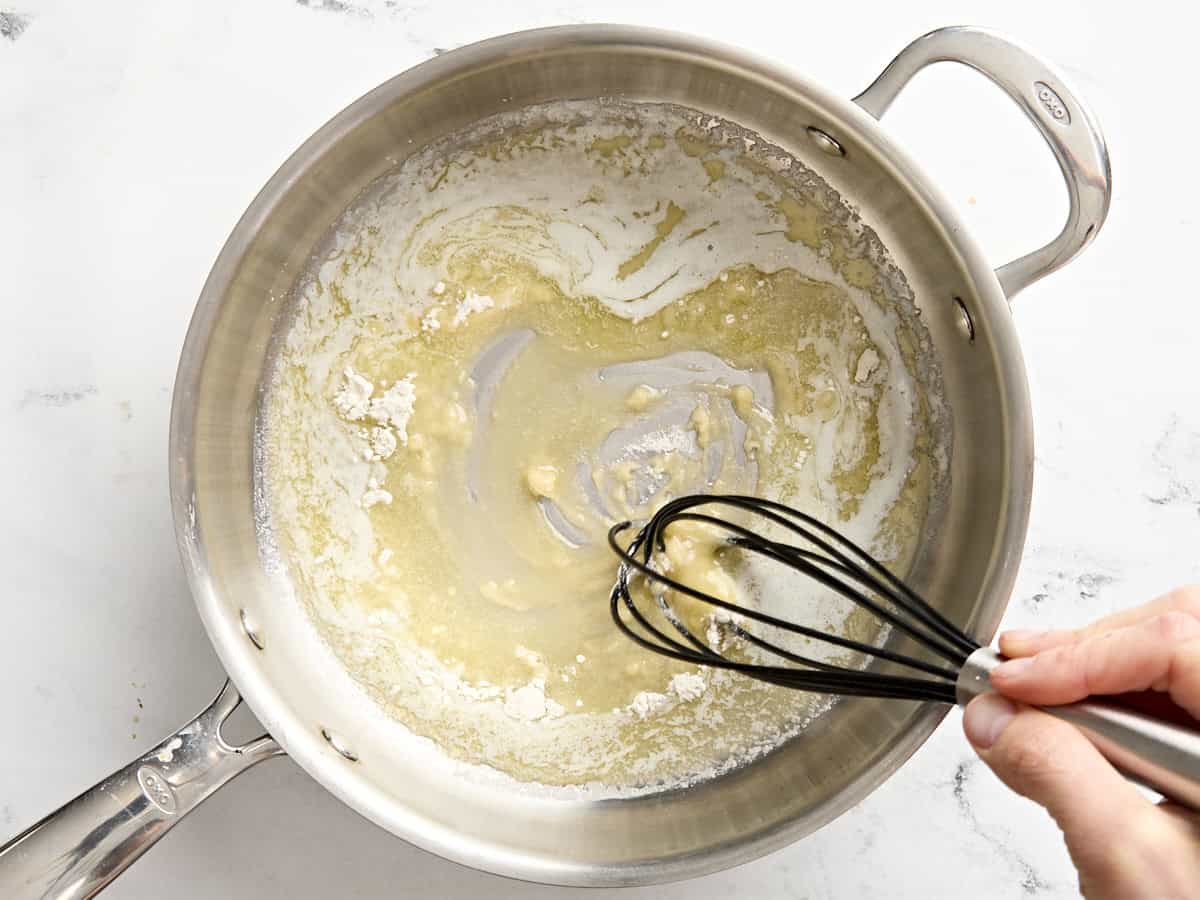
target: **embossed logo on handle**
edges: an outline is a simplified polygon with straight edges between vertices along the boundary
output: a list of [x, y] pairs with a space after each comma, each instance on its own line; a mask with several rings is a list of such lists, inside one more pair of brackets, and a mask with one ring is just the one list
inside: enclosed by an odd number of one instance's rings
[[142, 766], [136, 773], [137, 779], [145, 795], [156, 808], [167, 814], [174, 814], [177, 809], [177, 802], [171, 787], [161, 775], [154, 769], [148, 766]]
[[1033, 83], [1035, 96], [1039, 104], [1057, 124], [1069, 125], [1071, 121], [1070, 111], [1061, 98], [1050, 86], [1043, 82], [1039, 81]]

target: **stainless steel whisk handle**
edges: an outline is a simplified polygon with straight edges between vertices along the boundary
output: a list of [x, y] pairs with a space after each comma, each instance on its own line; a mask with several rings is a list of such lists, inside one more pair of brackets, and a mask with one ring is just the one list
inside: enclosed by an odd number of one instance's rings
[[[1090, 700], [1059, 706], [1039, 707], [1044, 711], [1077, 727], [1106, 758], [1127, 777], [1183, 805], [1200, 811], [1200, 731], [1103, 700]], [[989, 673], [1006, 658], [990, 648], [981, 648], [968, 657], [959, 675], [956, 686], [958, 705], [965, 707], [975, 696], [992, 691]]]

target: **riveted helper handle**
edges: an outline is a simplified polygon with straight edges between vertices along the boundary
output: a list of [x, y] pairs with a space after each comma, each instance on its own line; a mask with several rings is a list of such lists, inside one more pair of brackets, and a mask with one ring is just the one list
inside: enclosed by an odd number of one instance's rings
[[242, 700], [229, 680], [213, 703], [185, 726], [138, 759], [108, 777], [0, 847], [0, 896], [7, 900], [32, 900], [36, 898], [86, 898], [95, 896], [190, 811], [235, 776], [260, 761], [284, 752], [268, 735], [243, 746], [230, 746], [221, 736], [220, 727]]
[[1038, 129], [1056, 157], [1068, 189], [1070, 207], [1066, 226], [1052, 242], [999, 268], [996, 273], [1002, 288], [1010, 300], [1024, 288], [1070, 261], [1095, 237], [1107, 216], [1111, 195], [1111, 171], [1106, 144], [1095, 118], [1055, 70], [1025, 48], [988, 30], [968, 27], [948, 27], [931, 32], [910, 43], [853, 102], [876, 118], [880, 118], [915, 74], [929, 64], [944, 61], [958, 62], [979, 71], [1003, 89], [1017, 104]]
[[[1058, 706], [1040, 707], [1044, 711], [1077, 727], [1115, 767], [1132, 780], [1156, 791], [1165, 797], [1196, 810], [1200, 810], [1200, 731], [1179, 722], [1174, 722], [1119, 704], [1119, 697], [1112, 700], [1090, 700]], [[990, 672], [1005, 659], [991, 648], [981, 648], [973, 653], [964, 664], [957, 683], [958, 704], [964, 706], [976, 696], [991, 691]], [[1185, 721], [1191, 718], [1184, 714], [1177, 717]]]

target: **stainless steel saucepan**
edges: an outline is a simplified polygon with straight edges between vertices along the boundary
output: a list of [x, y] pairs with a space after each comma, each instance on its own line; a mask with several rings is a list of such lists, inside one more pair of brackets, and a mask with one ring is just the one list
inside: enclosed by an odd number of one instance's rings
[[[1069, 261], [1097, 234], [1109, 207], [1110, 173], [1105, 144], [1091, 115], [1054, 69], [1020, 46], [981, 29], [947, 28], [925, 35], [906, 47], [865, 91], [851, 101], [740, 50], [677, 34], [619, 26], [572, 26], [519, 33], [475, 44], [423, 63], [377, 88], [341, 112], [294, 153], [257, 196], [228, 239], [200, 296], [177, 371], [170, 432], [171, 495], [179, 547], [202, 620], [231, 679], [210, 708], [144, 755], [0, 848], [0, 897], [90, 897], [217, 788], [261, 760], [286, 752], [345, 803], [404, 840], [471, 867], [534, 881], [578, 885], [628, 885], [696, 876], [748, 861], [808, 834], [864, 798], [924, 742], [944, 713], [936, 706], [867, 699], [838, 703], [801, 735], [753, 764], [687, 790], [600, 802], [552, 800], [469, 783], [417, 763], [411, 734], [379, 712], [323, 643], [295, 598], [285, 595], [261, 565], [254, 514], [253, 438], [275, 333], [287, 323], [287, 298], [319, 239], [366, 185], [429, 142], [503, 110], [559, 99], [609, 97], [674, 102], [735, 121], [784, 148], [824, 177], [878, 234], [912, 287], [941, 366], [953, 415], [951, 485], [937, 546], [915, 577], [916, 586], [981, 638], [990, 638], [1005, 608], [1022, 550], [1031, 493], [1033, 446], [1025, 369], [1007, 304], [1025, 287]], [[993, 271], [944, 197], [877, 122], [916, 71], [944, 59], [966, 64], [987, 76], [1015, 100], [1055, 154], [1068, 186], [1071, 212], [1060, 235], [1043, 248]], [[221, 737], [221, 723], [240, 701], [238, 689], [270, 734], [244, 746], [232, 746]]]

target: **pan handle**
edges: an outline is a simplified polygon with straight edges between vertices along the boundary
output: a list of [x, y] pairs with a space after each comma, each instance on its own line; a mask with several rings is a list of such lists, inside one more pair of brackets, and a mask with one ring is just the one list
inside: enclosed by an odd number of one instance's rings
[[905, 47], [866, 90], [853, 99], [855, 103], [878, 120], [914, 75], [928, 64], [944, 61], [960, 62], [982, 73], [1001, 88], [1019, 105], [1027, 117], [1035, 124], [1056, 157], [1068, 188], [1070, 208], [1067, 222], [1061, 233], [1045, 246], [1000, 267], [996, 273], [1004, 293], [1010, 300], [1024, 288], [1070, 261], [1096, 236], [1106, 218], [1111, 198], [1111, 169], [1106, 145], [1097, 121], [1057, 72], [1026, 49], [988, 30], [970, 27], [949, 27], [930, 32]]
[[[1131, 780], [1193, 810], [1200, 810], [1200, 735], [1187, 713], [1169, 702], [1162, 702], [1153, 715], [1132, 706], [1120, 705], [1121, 697], [1107, 699], [1094, 699], [1056, 706], [1039, 707], [1043, 711], [1077, 727], [1109, 762]], [[977, 649], [966, 661], [959, 675], [956, 693], [959, 705], [965, 707], [975, 696], [992, 691], [989, 673], [1006, 659], [989, 647]]]
[[278, 744], [267, 735], [241, 746], [231, 746], [221, 736], [221, 726], [242, 700], [234, 685], [228, 680], [212, 704], [191, 721], [143, 756], [103, 780], [0, 847], [0, 896], [8, 900], [32, 900], [38, 898], [88, 898], [96, 895], [189, 812], [229, 780], [260, 761], [284, 753]]

